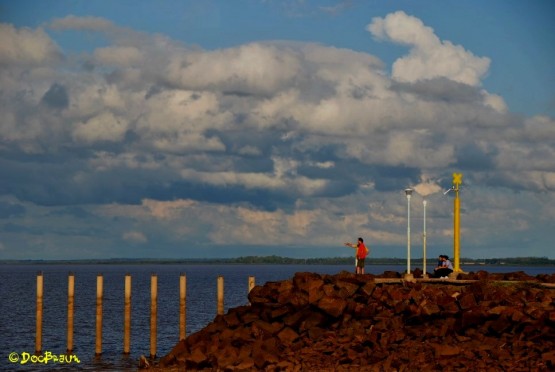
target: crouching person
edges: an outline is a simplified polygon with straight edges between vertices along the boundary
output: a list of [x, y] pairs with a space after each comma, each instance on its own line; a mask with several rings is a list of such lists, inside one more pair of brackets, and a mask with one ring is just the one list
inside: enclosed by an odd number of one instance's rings
[[434, 278], [448, 278], [449, 275], [453, 272], [453, 268], [452, 264], [447, 255], [440, 255], [441, 265], [435, 268]]

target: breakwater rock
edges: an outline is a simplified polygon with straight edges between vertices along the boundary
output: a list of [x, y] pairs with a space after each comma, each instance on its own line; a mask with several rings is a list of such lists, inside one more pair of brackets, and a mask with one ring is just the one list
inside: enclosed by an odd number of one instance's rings
[[177, 344], [169, 354], [160, 359], [159, 368], [177, 367], [189, 370], [236, 371], [266, 370], [271, 371], [384, 371], [503, 370], [522, 371], [555, 369], [555, 289], [545, 288], [529, 282], [511, 283], [483, 280], [463, 285], [451, 281], [438, 283], [414, 282], [381, 283], [372, 275], [298, 273], [291, 279], [255, 287], [249, 294], [250, 305], [230, 309], [227, 314], [218, 316], [205, 328]]

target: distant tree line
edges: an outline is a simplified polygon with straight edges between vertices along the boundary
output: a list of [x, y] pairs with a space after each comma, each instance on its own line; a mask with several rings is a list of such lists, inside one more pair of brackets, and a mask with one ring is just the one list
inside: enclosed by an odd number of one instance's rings
[[[247, 256], [222, 260], [228, 263], [243, 264], [300, 264], [335, 265], [349, 265], [354, 263], [354, 257], [335, 257], [313, 258], [296, 258], [282, 257], [273, 255], [271, 256]], [[461, 258], [460, 262], [464, 264], [503, 265], [525, 266], [532, 265], [555, 265], [555, 260], [544, 257], [516, 257], [512, 258], [471, 259], [467, 258]], [[407, 263], [406, 259], [402, 258], [366, 258], [367, 264], [382, 265], [402, 265]], [[422, 263], [422, 258], [411, 259], [411, 264], [417, 265]], [[426, 259], [427, 264], [435, 266], [437, 259]]]
[[[272, 255], [270, 256], [245, 256], [234, 258], [207, 258], [185, 259], [145, 258], [121, 258], [99, 259], [65, 260], [0, 260], [0, 264], [258, 264], [291, 265], [301, 264], [308, 265], [350, 265], [354, 264], [354, 257], [334, 257], [312, 258], [294, 258]], [[461, 258], [461, 265], [481, 264], [486, 265], [537, 266], [555, 265], [555, 260], [544, 257], [515, 257], [513, 258], [501, 258], [477, 259]], [[402, 265], [406, 264], [406, 258], [372, 258], [367, 258], [366, 263], [370, 265]], [[420, 265], [422, 262], [422, 258], [416, 258], [411, 260], [411, 265]], [[427, 264], [431, 266], [435, 266], [436, 258], [427, 259]]]
[[487, 265], [525, 265], [523, 266], [530, 265], [551, 265], [555, 264], [555, 260], [548, 259], [547, 257], [518, 257], [516, 258], [497, 258], [485, 259], [484, 262]]

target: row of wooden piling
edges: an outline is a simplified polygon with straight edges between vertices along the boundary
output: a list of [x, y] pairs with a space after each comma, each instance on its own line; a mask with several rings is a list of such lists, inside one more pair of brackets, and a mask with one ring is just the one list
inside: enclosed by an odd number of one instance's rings
[[[157, 351], [157, 325], [158, 279], [156, 274], [151, 274], [150, 330], [150, 357], [155, 359]], [[124, 291], [124, 325], [123, 354], [129, 354], [131, 345], [131, 275], [126, 273]], [[103, 291], [104, 284], [102, 274], [98, 274], [96, 290], [96, 331], [95, 356], [101, 356], [102, 352]], [[37, 274], [36, 305], [36, 327], [35, 352], [40, 355], [42, 351], [43, 296], [43, 275], [41, 271]], [[67, 354], [73, 353], [74, 341], [73, 337], [74, 323], [74, 295], [75, 275], [70, 272], [68, 278], [67, 332]], [[186, 274], [180, 274], [179, 284], [179, 340], [185, 339], [186, 335]], [[224, 278], [220, 274], [217, 278], [217, 315], [224, 315]], [[255, 279], [252, 275], [248, 277], [248, 293], [255, 285]]]

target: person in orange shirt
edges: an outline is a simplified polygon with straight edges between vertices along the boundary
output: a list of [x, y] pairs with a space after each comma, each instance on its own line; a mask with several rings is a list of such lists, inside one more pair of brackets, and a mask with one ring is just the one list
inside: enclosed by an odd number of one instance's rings
[[369, 252], [369, 250], [365, 245], [363, 239], [364, 238], [359, 237], [356, 245], [352, 243], [344, 243], [344, 245], [352, 248], [356, 249], [356, 274], [364, 274], [365, 260]]

